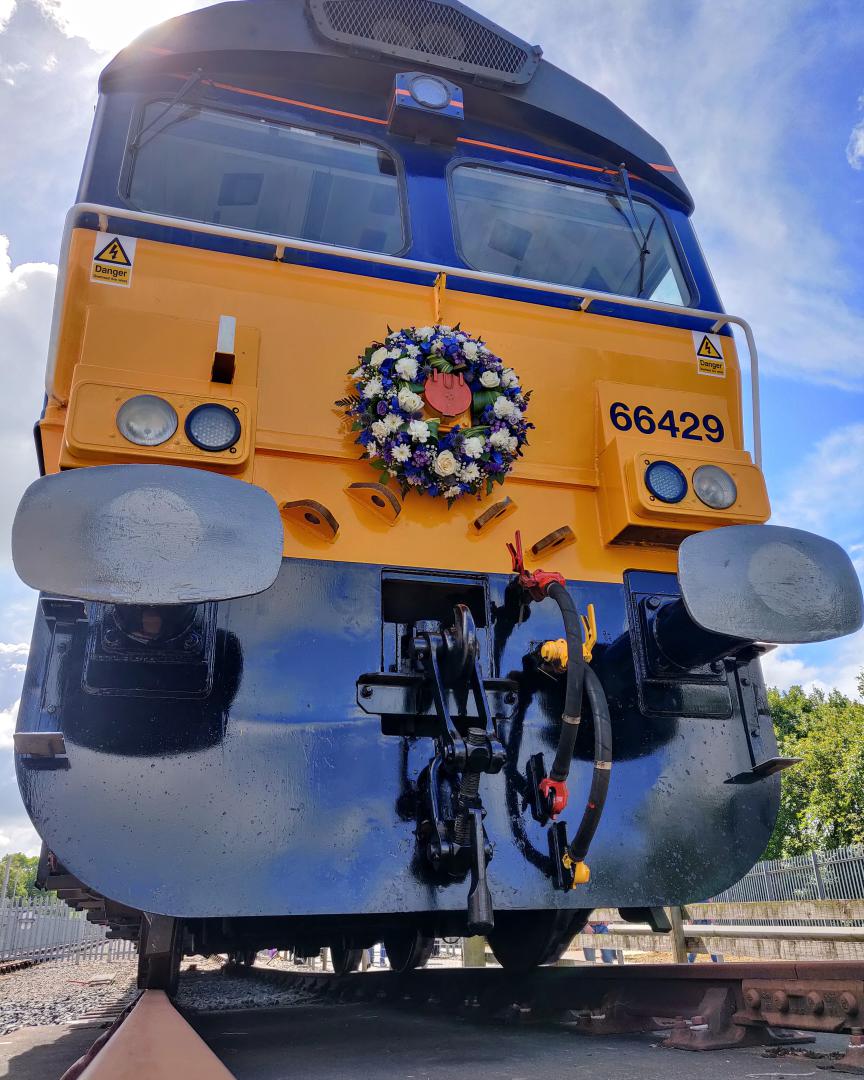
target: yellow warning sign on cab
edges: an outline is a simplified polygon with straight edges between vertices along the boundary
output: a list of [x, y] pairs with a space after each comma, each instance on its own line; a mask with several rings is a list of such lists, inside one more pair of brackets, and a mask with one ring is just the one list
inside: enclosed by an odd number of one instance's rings
[[99, 232], [96, 235], [91, 266], [91, 281], [126, 287], [131, 285], [137, 239], [129, 237]]
[[698, 331], [692, 331], [693, 342], [698, 374], [716, 377], [726, 377], [726, 368], [721, 336]]

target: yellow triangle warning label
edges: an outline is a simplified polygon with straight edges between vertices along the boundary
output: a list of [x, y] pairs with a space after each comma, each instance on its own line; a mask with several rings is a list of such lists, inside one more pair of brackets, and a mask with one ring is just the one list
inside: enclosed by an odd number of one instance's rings
[[722, 355], [706, 333], [703, 337], [697, 349], [697, 356], [710, 359], [719, 360], [723, 359]]
[[130, 288], [135, 260], [137, 238], [99, 232], [95, 234], [91, 268], [90, 280], [99, 283]]
[[101, 251], [94, 255], [94, 261], [107, 262], [116, 265], [121, 265], [129, 267], [132, 263], [119, 239], [115, 237], [103, 247]]

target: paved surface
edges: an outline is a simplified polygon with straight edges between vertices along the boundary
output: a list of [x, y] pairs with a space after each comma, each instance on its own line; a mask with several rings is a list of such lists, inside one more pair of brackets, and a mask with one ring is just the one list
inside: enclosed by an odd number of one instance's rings
[[71, 1027], [64, 1025], [45, 1026], [24, 1028], [0, 1037], [0, 1077], [12, 1080], [56, 1080], [81, 1056], [104, 1031], [102, 1027]]
[[[280, 1010], [227, 1012], [189, 1017], [191, 1023], [238, 1080], [535, 1080], [539, 1078], [609, 1080], [743, 1080], [749, 1078], [813, 1077], [825, 1080], [834, 1074], [819, 1070], [819, 1061], [765, 1058], [758, 1049], [699, 1053], [661, 1049], [652, 1036], [598, 1038], [581, 1036], [556, 1028], [507, 1027], [499, 1024], [483, 1024], [437, 1014], [426, 1016], [368, 1004], [316, 1005]], [[824, 1053], [844, 1049], [847, 1039], [835, 1036], [819, 1036], [815, 1049]]]

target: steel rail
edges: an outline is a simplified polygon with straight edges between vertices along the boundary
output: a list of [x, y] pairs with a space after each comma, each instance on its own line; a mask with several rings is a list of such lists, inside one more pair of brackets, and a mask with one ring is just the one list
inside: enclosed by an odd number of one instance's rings
[[61, 311], [66, 287], [68, 259], [72, 232], [80, 215], [91, 214], [97, 217], [100, 230], [106, 231], [111, 218], [273, 246], [276, 250], [275, 261], [282, 262], [286, 250], [337, 257], [364, 263], [439, 275], [509, 288], [567, 296], [581, 301], [577, 313], [587, 313], [595, 301], [712, 322], [711, 333], [725, 326], [738, 326], [744, 334], [749, 354], [754, 461], [761, 469], [762, 451], [758, 353], [751, 325], [740, 316], [551, 283], [389, 255], [266, 233], [83, 201], [71, 207], [66, 216], [62, 239], [46, 370], [46, 391], [50, 395], [56, 365]]

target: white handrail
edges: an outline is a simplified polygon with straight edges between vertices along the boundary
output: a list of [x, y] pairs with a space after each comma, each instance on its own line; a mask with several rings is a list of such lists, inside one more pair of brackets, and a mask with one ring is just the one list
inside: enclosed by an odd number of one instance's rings
[[98, 215], [100, 230], [107, 231], [108, 218], [116, 218], [232, 239], [266, 244], [275, 246], [277, 259], [281, 260], [286, 249], [322, 254], [364, 262], [477, 281], [489, 284], [568, 296], [583, 300], [579, 312], [585, 312], [597, 301], [695, 318], [712, 320], [712, 333], [727, 325], [738, 325], [745, 335], [750, 361], [752, 418], [755, 462], [761, 468], [762, 458], [758, 355], [752, 329], [746, 320], [738, 316], [535, 280], [410, 259], [271, 234], [99, 204], [83, 202], [73, 206], [66, 215], [61, 250], [49, 346], [46, 385], [49, 394], [56, 364], [60, 314], [65, 287], [66, 268], [74, 223], [81, 214]]

